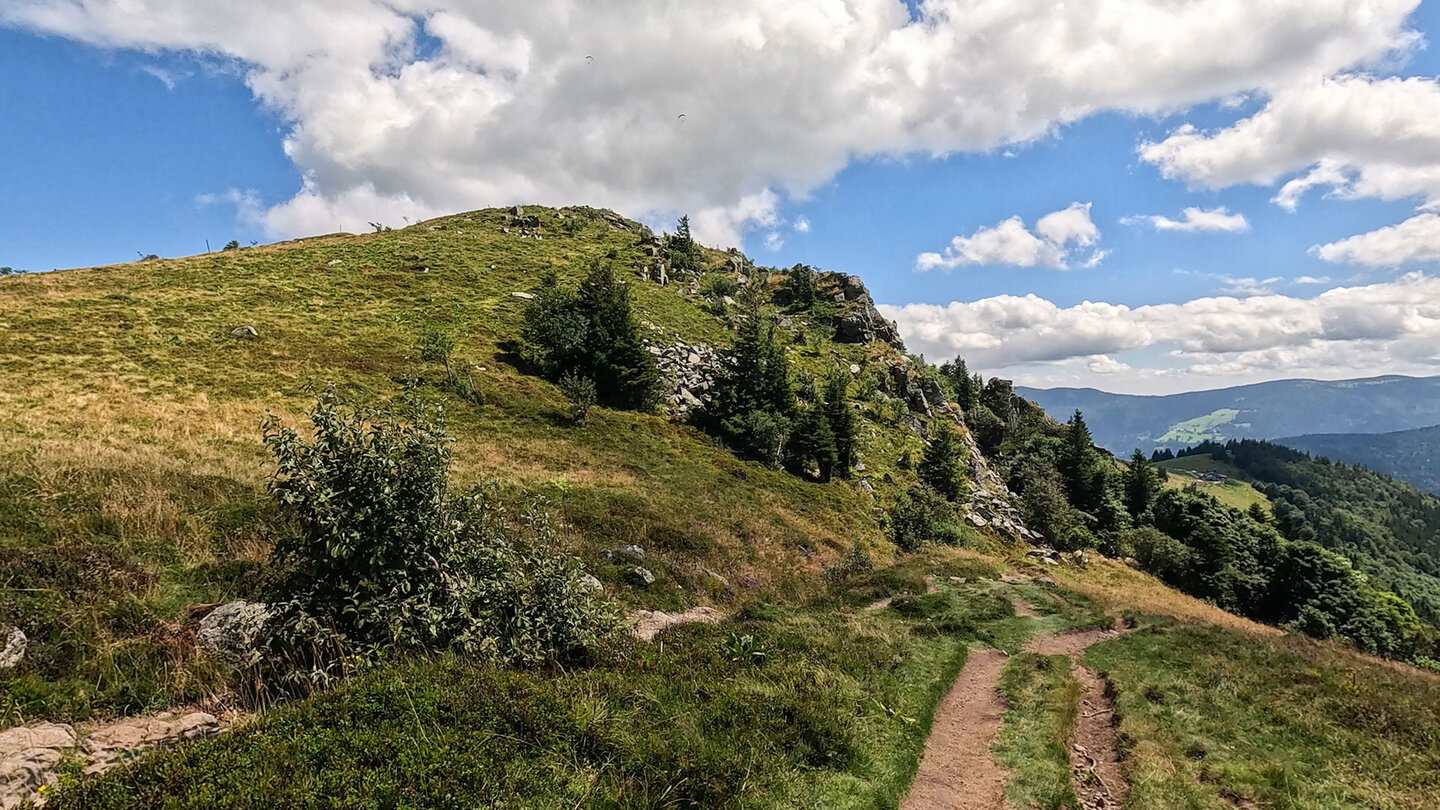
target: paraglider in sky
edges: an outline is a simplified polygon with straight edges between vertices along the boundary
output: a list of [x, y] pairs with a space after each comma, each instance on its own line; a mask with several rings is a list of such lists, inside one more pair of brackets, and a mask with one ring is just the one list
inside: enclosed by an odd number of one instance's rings
[[591, 55], [587, 55], [585, 58], [587, 64], [593, 64], [595, 58]]
[[677, 116], [677, 120], [681, 121], [685, 120], [687, 116], [686, 115], [682, 113]]

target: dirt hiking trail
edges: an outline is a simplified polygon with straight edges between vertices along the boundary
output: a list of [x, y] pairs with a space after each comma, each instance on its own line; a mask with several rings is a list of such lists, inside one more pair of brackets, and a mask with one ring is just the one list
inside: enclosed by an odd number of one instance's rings
[[1005, 706], [996, 686], [1009, 657], [1001, 651], [990, 649], [972, 649], [961, 672], [938, 708], [918, 771], [909, 793], [900, 806], [901, 810], [1002, 810], [1005, 806], [1002, 790], [1008, 773], [997, 765], [989, 750], [1001, 726]]
[[[991, 750], [1001, 726], [1007, 705], [996, 687], [1010, 656], [998, 649], [971, 649], [965, 665], [939, 707], [914, 781], [899, 810], [1007, 810], [1003, 789], [1009, 773], [996, 763]], [[1122, 807], [1127, 790], [1117, 751], [1112, 706], [1103, 681], [1095, 672], [1078, 664], [1080, 657], [1091, 645], [1120, 636], [1119, 628], [1079, 630], [1059, 634], [1039, 633], [1027, 642], [1023, 651], [1043, 655], [1065, 655], [1071, 660], [1072, 674], [1083, 687], [1083, 696], [1069, 745], [1073, 785], [1081, 806], [1089, 810], [1112, 810]], [[1017, 616], [1039, 618], [1032, 604], [1012, 597]]]

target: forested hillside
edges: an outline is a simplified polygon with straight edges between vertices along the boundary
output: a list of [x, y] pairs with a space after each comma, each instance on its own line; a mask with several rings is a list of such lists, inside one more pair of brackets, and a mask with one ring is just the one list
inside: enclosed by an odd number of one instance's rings
[[1440, 425], [1420, 429], [1377, 434], [1355, 433], [1316, 434], [1276, 439], [1275, 443], [1320, 457], [1363, 467], [1405, 482], [1430, 493], [1440, 495]]
[[1350, 380], [1286, 380], [1160, 396], [1121, 395], [1090, 389], [1020, 389], [1019, 394], [1041, 405], [1052, 417], [1062, 420], [1077, 409], [1085, 413], [1098, 444], [1119, 454], [1139, 447], [1147, 452], [1160, 447], [1178, 449], [1208, 440], [1221, 441], [1246, 438], [1265, 439], [1316, 433], [1379, 433], [1420, 428], [1440, 423], [1440, 377], [1419, 378], [1389, 376]]
[[1440, 619], [1440, 499], [1409, 485], [1362, 468], [1338, 463], [1266, 442], [1242, 441], [1202, 445], [1181, 452], [1222, 458], [1244, 472], [1272, 502], [1276, 527], [1289, 539], [1320, 544], [1348, 557], [1378, 585], [1405, 597], [1420, 616], [1433, 623]]

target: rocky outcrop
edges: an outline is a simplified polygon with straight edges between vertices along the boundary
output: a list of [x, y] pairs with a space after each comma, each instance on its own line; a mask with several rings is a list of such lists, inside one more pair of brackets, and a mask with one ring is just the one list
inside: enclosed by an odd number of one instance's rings
[[867, 344], [877, 340], [883, 341], [900, 352], [905, 352], [905, 347], [895, 323], [887, 320], [878, 312], [868, 291], [860, 277], [852, 275], [835, 274], [838, 278], [836, 299], [842, 299], [848, 306], [837, 319], [835, 339], [839, 342]]
[[691, 344], [677, 342], [669, 345], [652, 344], [647, 348], [655, 358], [660, 371], [668, 386], [664, 399], [667, 406], [673, 413], [684, 414], [701, 405], [709, 396], [721, 367], [720, 356], [714, 348], [706, 344]]

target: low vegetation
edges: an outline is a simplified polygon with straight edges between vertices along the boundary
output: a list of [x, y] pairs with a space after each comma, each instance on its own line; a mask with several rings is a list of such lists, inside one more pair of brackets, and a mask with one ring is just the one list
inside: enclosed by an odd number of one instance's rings
[[1083, 660], [1105, 676], [1115, 691], [1120, 737], [1131, 783], [1127, 807], [1137, 809], [1228, 810], [1235, 807], [1286, 807], [1322, 810], [1363, 807], [1381, 810], [1431, 808], [1440, 788], [1440, 680], [1412, 670], [1360, 659], [1344, 651], [1302, 639], [1266, 638], [1213, 626], [1178, 625], [1166, 621], [1091, 648]]
[[1007, 710], [995, 750], [996, 762], [1011, 773], [1006, 783], [1006, 796], [1011, 806], [1044, 810], [1078, 810], [1079, 804], [1071, 783], [1069, 740], [1080, 704], [1081, 686], [1070, 674], [1070, 660], [1064, 655], [1048, 656], [1027, 653], [1012, 657], [1005, 669], [998, 688], [1006, 700]]

